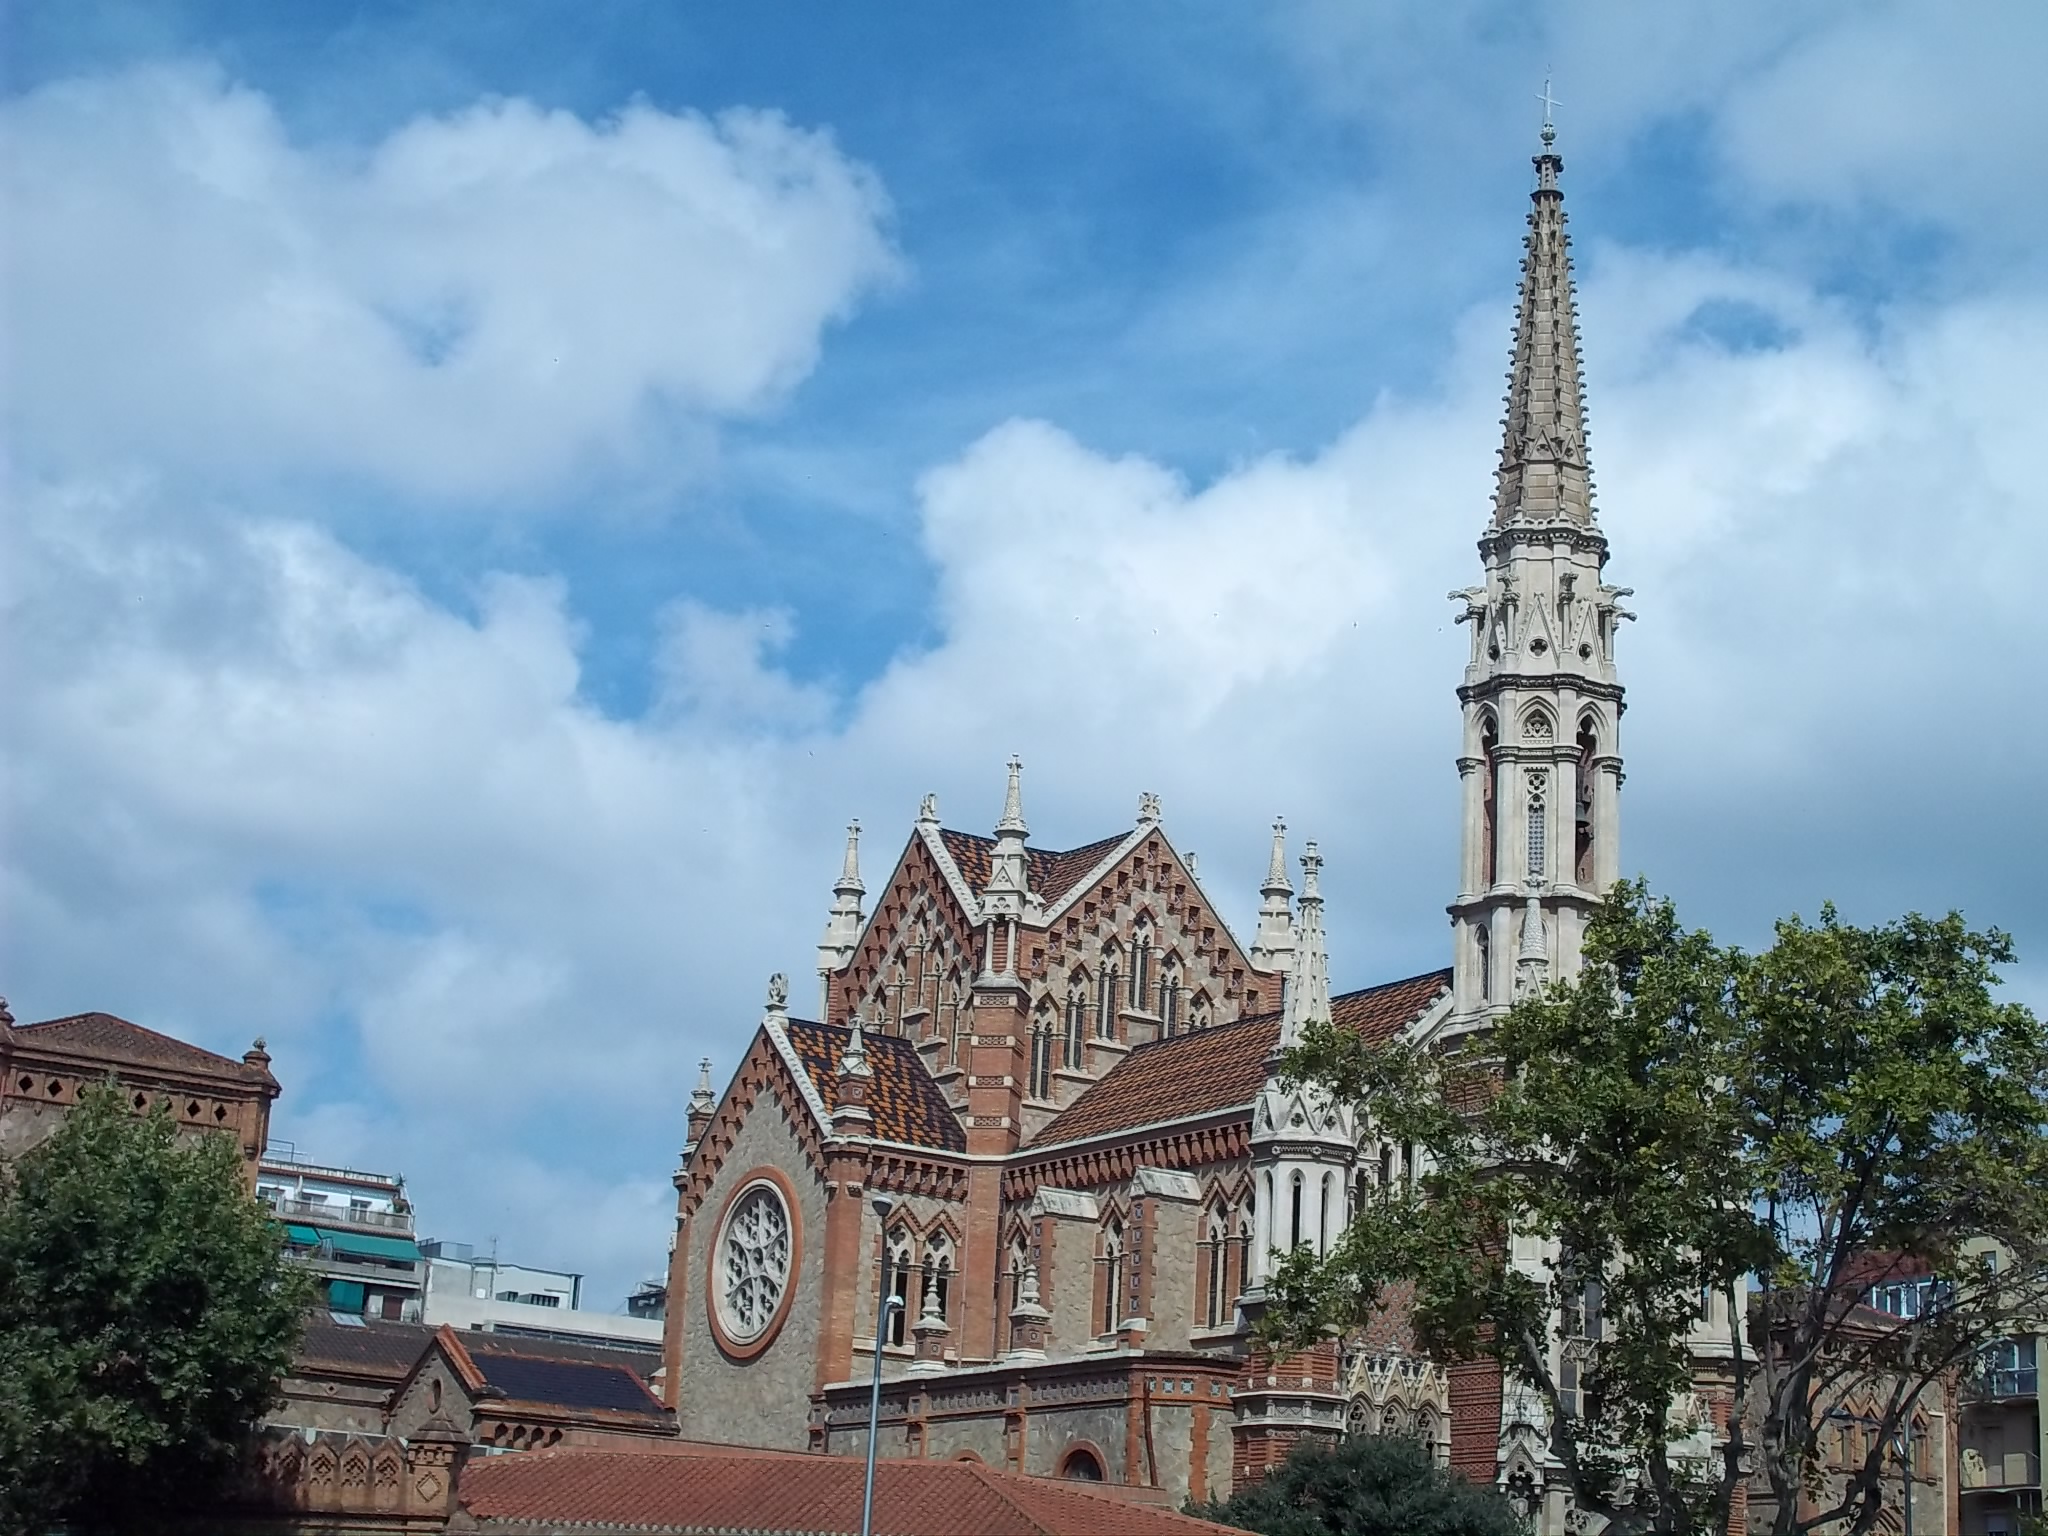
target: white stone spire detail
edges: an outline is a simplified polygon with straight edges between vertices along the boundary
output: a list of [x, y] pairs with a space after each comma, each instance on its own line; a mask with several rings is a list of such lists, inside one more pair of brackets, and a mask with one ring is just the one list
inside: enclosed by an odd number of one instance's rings
[[1007, 763], [1008, 776], [1005, 802], [1002, 817], [998, 822], [989, 878], [983, 896], [984, 916], [1018, 917], [1023, 914], [1028, 898], [1028, 870], [1026, 848], [1027, 827], [1021, 804], [1021, 760], [1013, 755]]
[[1262, 899], [1257, 929], [1249, 954], [1252, 964], [1259, 969], [1287, 973], [1291, 969], [1295, 938], [1291, 908], [1292, 887], [1286, 873], [1286, 827], [1283, 818], [1273, 822], [1271, 854], [1268, 871], [1260, 889]]
[[842, 871], [833, 888], [834, 896], [823, 938], [818, 947], [818, 968], [821, 986], [820, 1015], [822, 1020], [830, 1013], [830, 976], [851, 960], [864, 925], [863, 900], [865, 888], [859, 873], [858, 850], [860, 824], [857, 819], [849, 822]]
[[1309, 1023], [1330, 1022], [1331, 1010], [1319, 874], [1322, 861], [1315, 841], [1309, 841], [1301, 859], [1305, 877], [1299, 900], [1300, 921], [1295, 946], [1292, 973], [1287, 986], [1278, 1048], [1283, 1049], [1299, 1044]]
[[857, 1013], [853, 1016], [847, 1042], [843, 1048], [839, 1068], [839, 1075], [846, 1077], [872, 1077], [872, 1071], [867, 1058], [862, 1021]]
[[1550, 969], [1547, 939], [1541, 904], [1542, 879], [1532, 877], [1528, 883], [1528, 891], [1520, 930], [1516, 974], [1516, 996], [1521, 997], [1539, 990], [1548, 979]]
[[689, 1107], [692, 1114], [713, 1112], [716, 1106], [716, 1098], [711, 1079], [711, 1058], [707, 1056], [700, 1059], [700, 1072], [697, 1084], [690, 1098]]

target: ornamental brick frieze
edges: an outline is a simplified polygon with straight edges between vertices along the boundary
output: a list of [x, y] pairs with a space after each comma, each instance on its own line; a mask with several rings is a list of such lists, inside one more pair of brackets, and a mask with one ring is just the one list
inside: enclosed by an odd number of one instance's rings
[[1190, 1172], [1243, 1159], [1250, 1155], [1248, 1116], [1088, 1151], [1058, 1149], [1042, 1159], [1016, 1165], [1004, 1173], [1004, 1201], [1019, 1204], [1029, 1201], [1043, 1184], [1058, 1188], [1087, 1188], [1127, 1181], [1136, 1167], [1149, 1166]]
[[968, 1170], [964, 1165], [891, 1152], [872, 1151], [869, 1157], [866, 1179], [870, 1189], [959, 1203], [966, 1201], [969, 1187]]

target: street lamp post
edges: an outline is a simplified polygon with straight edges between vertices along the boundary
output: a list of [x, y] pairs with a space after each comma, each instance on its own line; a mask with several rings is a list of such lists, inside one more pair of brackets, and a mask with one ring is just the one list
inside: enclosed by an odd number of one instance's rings
[[[877, 1308], [873, 1347], [873, 1364], [870, 1409], [870, 1428], [866, 1457], [862, 1516], [860, 1530], [861, 1536], [872, 1536], [872, 1516], [876, 1455], [879, 1432], [879, 1399], [884, 1351], [883, 1344], [891, 1312], [904, 1306], [903, 1298], [888, 1292], [880, 1296]], [[886, 1248], [886, 1221], [894, 1202], [887, 1194], [877, 1194], [870, 1202], [884, 1231]], [[887, 1292], [886, 1286], [877, 1289]]]

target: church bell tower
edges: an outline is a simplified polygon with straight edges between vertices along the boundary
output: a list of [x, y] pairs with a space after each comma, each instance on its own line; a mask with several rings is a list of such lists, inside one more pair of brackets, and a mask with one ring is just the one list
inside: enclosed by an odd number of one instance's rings
[[1450, 906], [1455, 940], [1452, 1033], [1485, 1029], [1519, 994], [1576, 972], [1587, 918], [1619, 875], [1618, 836], [1623, 693], [1614, 664], [1615, 636], [1629, 591], [1602, 581], [1609, 548], [1594, 515], [1570, 254], [1553, 127], [1546, 120], [1537, 157], [1492, 515], [1479, 543], [1484, 583], [1452, 594], [1470, 628], [1471, 651], [1461, 688], [1463, 827], [1458, 896]]

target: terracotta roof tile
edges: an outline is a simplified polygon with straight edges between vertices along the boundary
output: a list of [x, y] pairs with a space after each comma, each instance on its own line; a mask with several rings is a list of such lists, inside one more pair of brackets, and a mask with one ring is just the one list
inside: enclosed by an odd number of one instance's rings
[[[608, 1527], [667, 1533], [773, 1533], [777, 1536], [850, 1536], [859, 1526], [863, 1472], [861, 1459], [796, 1453], [766, 1454], [671, 1446], [655, 1452], [564, 1450], [488, 1458], [464, 1469], [460, 1501], [481, 1530], [530, 1522], [558, 1531]], [[878, 1536], [1219, 1536], [1222, 1527], [1072, 1483], [1017, 1475], [962, 1462], [884, 1461], [877, 1464], [873, 1527]]]
[[[1030, 1146], [1040, 1148], [1251, 1104], [1265, 1078], [1267, 1057], [1279, 1039], [1280, 1015], [1277, 1011], [1139, 1046], [1044, 1127]], [[1374, 1041], [1390, 1038], [1417, 1017], [1451, 983], [1449, 969], [1332, 997], [1332, 1020]]]
[[[873, 1076], [869, 1089], [869, 1108], [874, 1117], [874, 1135], [881, 1139], [954, 1152], [964, 1152], [967, 1140], [959, 1119], [909, 1041], [897, 1036], [868, 1032], [863, 1035]], [[842, 1026], [790, 1019], [785, 1030], [811, 1080], [828, 1108], [835, 1102], [837, 1067], [851, 1030]]]
[[[1069, 850], [1057, 851], [1026, 846], [1027, 871], [1030, 888], [1048, 906], [1055, 904], [1129, 836], [1126, 832]], [[986, 886], [991, 870], [994, 838], [942, 828], [940, 836], [970, 889], [978, 892]]]
[[244, 1081], [262, 1081], [269, 1075], [236, 1059], [213, 1053], [110, 1014], [90, 1012], [17, 1027], [16, 1040], [43, 1047], [122, 1062], [194, 1072]]

